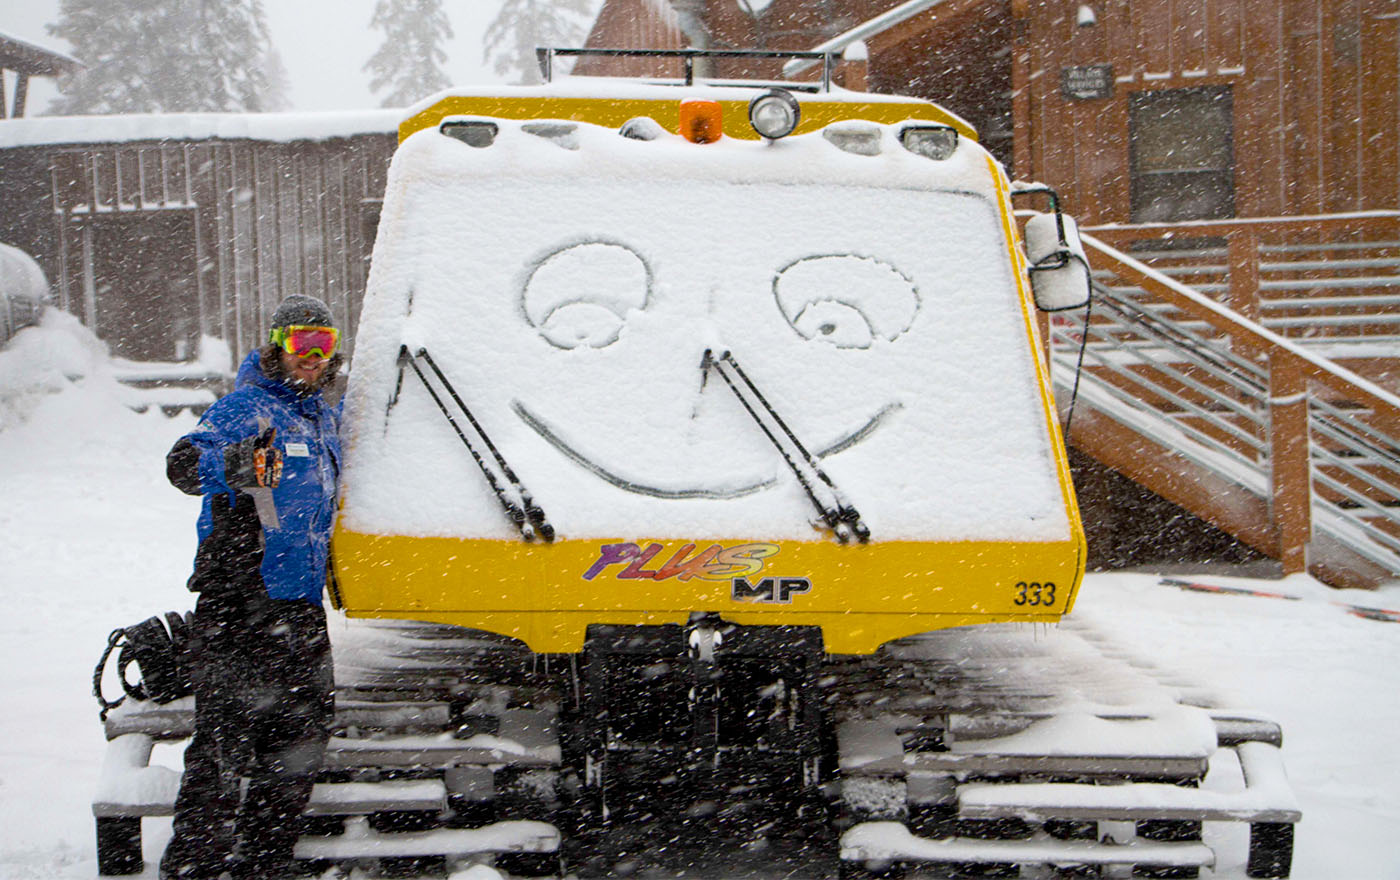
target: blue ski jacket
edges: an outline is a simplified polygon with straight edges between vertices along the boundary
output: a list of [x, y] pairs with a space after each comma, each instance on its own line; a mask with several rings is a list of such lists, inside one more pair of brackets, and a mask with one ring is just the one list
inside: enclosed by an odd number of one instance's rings
[[[168, 460], [173, 463], [182, 449], [187, 461], [197, 452], [197, 490], [204, 498], [198, 526], [200, 544], [190, 588], [205, 591], [228, 588], [228, 583], [251, 585], [254, 563], [268, 598], [319, 603], [326, 580], [330, 536], [336, 510], [337, 480], [341, 456], [339, 434], [340, 406], [328, 404], [320, 391], [307, 395], [292, 386], [263, 374], [259, 351], [253, 351], [240, 366], [233, 391], [207, 409], [197, 428], [178, 441]], [[271, 489], [237, 490], [226, 483], [224, 452], [228, 446], [263, 433], [269, 426], [277, 430], [273, 443], [284, 456], [280, 485]], [[255, 531], [248, 494], [267, 493], [256, 503], [256, 518], [262, 532], [255, 542], [251, 533], [241, 543], [245, 552], [228, 552], [229, 536], [221, 532]], [[172, 474], [172, 481], [190, 492], [193, 480], [177, 481]], [[209, 547], [222, 548], [211, 554]]]

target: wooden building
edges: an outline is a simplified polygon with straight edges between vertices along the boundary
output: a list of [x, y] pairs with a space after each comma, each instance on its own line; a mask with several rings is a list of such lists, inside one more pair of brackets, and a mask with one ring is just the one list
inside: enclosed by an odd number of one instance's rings
[[[660, 33], [691, 47], [842, 50], [864, 43], [868, 90], [926, 97], [957, 111], [979, 128], [983, 141], [1019, 178], [1041, 180], [1059, 188], [1068, 206], [1087, 224], [1153, 222], [1334, 213], [1396, 207], [1400, 200], [1400, 9], [1398, 0], [909, 0], [776, 0], [761, 9], [737, 0], [674, 0], [676, 8], [697, 7], [699, 12], [678, 20], [661, 0], [608, 0], [588, 41], [594, 47], [636, 47]], [[717, 62], [717, 75], [779, 74], [778, 64], [741, 71], [733, 62]], [[595, 59], [579, 72], [608, 73], [608, 63]]]
[[44, 118], [0, 122], [0, 239], [37, 257], [51, 281], [55, 304], [81, 317], [121, 358], [144, 361], [195, 360], [200, 337], [222, 338], [237, 356], [258, 344], [271, 311], [286, 294], [306, 293], [326, 300], [351, 328], [358, 317], [388, 164], [396, 141], [397, 111], [293, 115], [186, 115]]
[[[53, 77], [80, 69], [83, 65], [73, 57], [2, 32], [0, 32], [0, 119], [21, 117], [25, 114], [29, 80], [34, 76]], [[7, 105], [7, 82], [12, 83], [13, 99]]]

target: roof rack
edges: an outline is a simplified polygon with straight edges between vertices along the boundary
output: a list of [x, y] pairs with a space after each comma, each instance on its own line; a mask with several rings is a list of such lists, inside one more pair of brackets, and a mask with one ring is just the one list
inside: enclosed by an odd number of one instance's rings
[[694, 85], [694, 63], [695, 59], [721, 58], [789, 59], [794, 60], [820, 61], [822, 65], [821, 92], [829, 91], [837, 53], [829, 52], [795, 51], [689, 49], [638, 49], [537, 47], [536, 54], [543, 80], [547, 83], [552, 81], [553, 61], [555, 57], [600, 56], [609, 57], [649, 57], [682, 59], [684, 68], [684, 85]]

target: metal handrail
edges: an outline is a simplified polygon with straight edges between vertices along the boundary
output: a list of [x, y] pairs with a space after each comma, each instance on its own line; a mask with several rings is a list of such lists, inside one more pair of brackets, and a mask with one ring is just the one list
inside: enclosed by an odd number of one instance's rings
[[[1308, 527], [1284, 529], [1277, 519], [1289, 505], [1279, 500], [1278, 471], [1298, 447], [1278, 432], [1305, 432], [1312, 441], [1300, 448], [1312, 509], [1304, 521], [1373, 564], [1400, 574], [1400, 480], [1400, 398], [1268, 328], [1275, 320], [1253, 321], [1175, 279], [1087, 235], [1084, 242], [1094, 264], [1097, 297], [1092, 320], [1084, 328], [1063, 316], [1051, 320], [1049, 337], [1057, 385], [1066, 386], [1083, 340], [1085, 362], [1079, 396], [1108, 416], [1212, 472], [1262, 496], [1282, 543], [1288, 533], [1307, 541]], [[1286, 416], [1295, 401], [1306, 402], [1299, 416]], [[1375, 323], [1375, 314], [1356, 318]]]
[[[1400, 553], [1400, 539], [1378, 528], [1374, 524], [1333, 502], [1315, 498], [1313, 503], [1327, 505], [1351, 526], [1367, 533], [1377, 543], [1385, 545], [1394, 552]], [[1383, 519], [1390, 519], [1389, 510], [1360, 496], [1355, 498], [1358, 506], [1370, 509], [1373, 515]], [[1314, 481], [1336, 491], [1340, 490], [1341, 484], [1323, 472], [1317, 472], [1314, 476]]]
[[1311, 378], [1325, 385], [1352, 393], [1361, 401], [1387, 413], [1387, 417], [1400, 426], [1400, 398], [1349, 370], [1311, 352], [1297, 342], [1278, 334], [1188, 287], [1156, 273], [1148, 266], [1088, 235], [1083, 235], [1085, 247], [1104, 260], [1118, 264], [1122, 269], [1170, 300], [1170, 304], [1193, 317], [1204, 321], [1252, 351], [1271, 353]]
[[[1200, 418], [1244, 443], [1258, 453], [1264, 453], [1264, 445], [1260, 439], [1252, 436], [1212, 413], [1167, 391], [1155, 383], [1144, 380], [1127, 371], [1119, 370], [1100, 355], [1086, 351], [1086, 359], [1092, 358], [1097, 362], [1112, 369], [1116, 374], [1176, 403], [1181, 409], [1181, 413], [1166, 414], [1180, 429], [1199, 442], [1214, 445], [1220, 442], [1196, 428], [1181, 421], [1182, 417], [1189, 416]], [[1249, 460], [1233, 449], [1232, 454], [1240, 455], [1241, 460]], [[1109, 385], [1115, 388], [1123, 387]]]
[[[1328, 466], [1344, 472], [1383, 492], [1392, 492], [1394, 487], [1377, 480], [1364, 471], [1357, 468], [1347, 461], [1327, 450], [1314, 447], [1312, 453], [1315, 460], [1324, 460]], [[1376, 503], [1366, 495], [1353, 487], [1338, 482], [1324, 472], [1317, 477], [1319, 481], [1326, 482], [1338, 493], [1352, 500], [1358, 505], [1370, 507], [1377, 516], [1388, 519], [1393, 518], [1392, 513], [1384, 506]]]
[[[1349, 547], [1352, 551], [1380, 567], [1395, 572], [1400, 550], [1391, 550], [1389, 545], [1393, 537], [1348, 512], [1322, 499], [1314, 499], [1313, 517], [1320, 530]], [[1354, 532], [1366, 540], [1353, 540], [1347, 532]]]
[[[1400, 315], [1367, 314], [1351, 316], [1307, 316], [1277, 317], [1265, 319], [1262, 323], [1267, 327], [1312, 326], [1345, 326], [1353, 324], [1363, 325], [1400, 323]], [[1338, 336], [1317, 337], [1317, 342], [1330, 341], [1338, 341]], [[1354, 338], [1365, 339], [1359, 336]]]
[[[1160, 443], [1169, 439], [1172, 432], [1182, 434], [1185, 442], [1169, 444], [1175, 453], [1190, 462], [1218, 474], [1225, 475], [1249, 489], [1261, 493], [1267, 490], [1268, 473], [1260, 462], [1248, 459], [1234, 450], [1196, 432], [1194, 437], [1189, 427], [1143, 405], [1142, 401], [1122, 389], [1107, 383], [1091, 382], [1081, 384], [1079, 399], [1093, 401], [1096, 396], [1108, 396], [1119, 408], [1103, 405], [1104, 401], [1097, 401], [1093, 404], [1118, 423], [1145, 434], [1150, 430], [1151, 439]], [[1231, 459], [1232, 470], [1222, 467], [1221, 457]], [[1135, 421], [1130, 415], [1140, 417]]]
[[1259, 290], [1284, 290], [1327, 289], [1365, 287], [1388, 287], [1400, 285], [1400, 276], [1390, 277], [1341, 277], [1324, 279], [1272, 280], [1260, 281]]
[[1400, 295], [1378, 294], [1374, 295], [1311, 298], [1300, 300], [1295, 298], [1267, 299], [1261, 298], [1260, 305], [1262, 309], [1311, 308], [1326, 307], [1358, 307], [1383, 305], [1387, 306], [1400, 305]]
[[[1400, 211], [1366, 211], [1344, 214], [1100, 226], [1086, 230], [1134, 247], [1132, 255], [1166, 276], [1186, 281], [1193, 289], [1214, 294], [1250, 315], [1260, 315], [1263, 326], [1295, 336], [1306, 345], [1390, 341], [1400, 319], [1383, 313], [1400, 303], [1400, 258], [1394, 254], [1400, 243]], [[1179, 249], [1155, 246], [1156, 242], [1195, 239], [1220, 241]], [[1304, 240], [1315, 238], [1350, 239], [1355, 232], [1370, 240]], [[1296, 314], [1282, 317], [1284, 309]], [[1298, 277], [1318, 273], [1324, 277]]]
[[[1229, 384], [1247, 394], [1262, 394], [1267, 388], [1267, 372], [1225, 348], [1212, 345], [1206, 338], [1142, 310], [1138, 304], [1119, 299], [1114, 305], [1121, 310], [1133, 309], [1143, 316], [1138, 328], [1177, 352], [1181, 358], [1217, 374]], [[1102, 298], [1110, 289], [1103, 285], [1095, 285]], [[1150, 346], [1125, 346], [1124, 349], [1132, 348], [1142, 352], [1150, 350]], [[1172, 332], [1163, 332], [1168, 327]], [[1158, 358], [1157, 363], [1165, 362]]]
[[[1338, 430], [1351, 431], [1351, 441], [1360, 446], [1370, 446], [1370, 452], [1381, 458], [1395, 461], [1397, 470], [1400, 470], [1400, 440], [1373, 426], [1365, 426], [1369, 430], [1359, 431], [1349, 413], [1320, 399], [1314, 398], [1311, 403], [1314, 409], [1333, 418]], [[1376, 446], [1376, 442], [1387, 445]]]
[[[1259, 365], [1228, 348], [1213, 344], [1216, 337], [1198, 332], [1202, 327], [1220, 332], [1208, 322], [1192, 316], [1171, 303], [1141, 301], [1148, 292], [1140, 288], [1110, 287], [1120, 303], [1152, 319], [1144, 326], [1178, 352], [1195, 354], [1198, 358], [1224, 360], [1228, 366], [1212, 362], [1201, 365], [1208, 369], [1221, 369], [1254, 378], [1249, 388], [1261, 390], [1267, 388], [1268, 380], [1267, 371]], [[1162, 313], [1180, 313], [1180, 317], [1164, 317]], [[1110, 286], [1096, 280], [1096, 286], [1106, 288]]]
[[[1122, 369], [1099, 350], [1087, 347], [1084, 357], [1107, 369], [1130, 384], [1140, 387], [1176, 404], [1184, 414], [1200, 418], [1259, 452], [1265, 451], [1261, 440], [1192, 401], [1182, 397], [1164, 386], [1129, 370]], [[1172, 414], [1171, 419], [1176, 427], [1195, 441], [1207, 446], [1221, 445], [1219, 441], [1193, 426], [1180, 421], [1180, 414]], [[1164, 366], [1164, 362], [1143, 359], [1138, 362], [1163, 372], [1180, 376], [1180, 372]], [[1103, 314], [1104, 298], [1111, 297], [1111, 291], [1099, 288], [1100, 304], [1099, 314]], [[1262, 419], [1245, 409], [1243, 414], [1257, 425], [1262, 426]], [[1223, 447], [1243, 462], [1253, 463], [1238, 451]], [[1133, 397], [1140, 409], [1153, 409], [1140, 398]], [[1213, 399], [1228, 400], [1212, 390], [1208, 392]], [[1103, 382], [1110, 389], [1121, 389], [1122, 387]]]

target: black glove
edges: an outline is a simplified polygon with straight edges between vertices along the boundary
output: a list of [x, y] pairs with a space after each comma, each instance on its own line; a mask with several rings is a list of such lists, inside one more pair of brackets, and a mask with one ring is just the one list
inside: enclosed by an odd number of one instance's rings
[[269, 427], [256, 437], [250, 437], [224, 448], [225, 480], [231, 488], [276, 487], [280, 482], [283, 463], [282, 453], [272, 444], [277, 429]]

